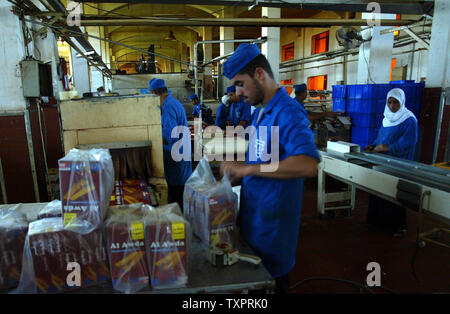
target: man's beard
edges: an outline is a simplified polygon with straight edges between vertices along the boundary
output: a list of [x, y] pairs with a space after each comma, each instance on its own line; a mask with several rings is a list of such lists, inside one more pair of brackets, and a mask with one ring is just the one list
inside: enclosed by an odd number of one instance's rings
[[255, 86], [255, 98], [252, 104], [250, 105], [257, 106], [263, 103], [264, 97], [264, 90], [262, 86], [257, 80], [253, 78], [253, 82]]

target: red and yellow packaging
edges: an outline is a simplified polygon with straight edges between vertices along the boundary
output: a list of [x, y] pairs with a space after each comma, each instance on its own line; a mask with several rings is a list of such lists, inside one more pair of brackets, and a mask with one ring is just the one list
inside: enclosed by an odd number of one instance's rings
[[150, 214], [146, 216], [146, 235], [149, 265], [150, 269], [151, 284], [154, 289], [185, 287], [188, 281], [188, 244], [190, 240], [188, 236], [190, 229], [189, 223], [184, 219], [179, 208], [178, 204], [174, 203], [164, 206], [153, 208]]
[[115, 206], [110, 208], [111, 214], [106, 221], [107, 243], [108, 253], [111, 269], [111, 278], [114, 289], [126, 293], [135, 293], [142, 289], [149, 287], [149, 274], [146, 256], [145, 235], [145, 230], [141, 203], [133, 205]]
[[59, 168], [60, 190], [62, 205], [62, 213], [65, 228], [70, 225], [71, 229], [86, 233], [101, 227], [108, 207], [113, 189], [114, 181], [114, 171], [110, 154], [108, 150], [104, 149], [94, 149], [86, 151], [76, 149], [72, 149], [65, 157], [59, 160]]

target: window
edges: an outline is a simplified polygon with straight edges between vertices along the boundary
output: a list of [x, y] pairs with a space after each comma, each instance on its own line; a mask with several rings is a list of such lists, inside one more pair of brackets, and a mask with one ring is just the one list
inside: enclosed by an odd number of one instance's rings
[[[400, 14], [396, 14], [396, 20], [400, 20], [401, 15]], [[394, 31], [394, 37], [395, 37], [399, 35], [399, 31]]]
[[320, 75], [322, 76], [317, 76], [309, 77], [307, 81], [307, 89], [310, 90], [326, 90], [327, 88], [327, 75]]
[[329, 31], [328, 31], [312, 36], [311, 49], [311, 55], [320, 53], [327, 52], [329, 48]]
[[395, 57], [394, 59], [392, 59], [391, 63], [390, 78], [390, 82], [392, 79], [392, 74], [393, 70], [396, 66], [396, 61], [397, 61]]
[[285, 88], [289, 96], [292, 93], [293, 89], [292, 84], [293, 86], [293, 80], [291, 79], [287, 79], [289, 80], [282, 80], [281, 83], [282, 87], [284, 85], [291, 85], [289, 86], [285, 86]]
[[282, 61], [285, 61], [294, 59], [294, 43], [292, 43], [282, 46], [282, 57], [281, 55]]

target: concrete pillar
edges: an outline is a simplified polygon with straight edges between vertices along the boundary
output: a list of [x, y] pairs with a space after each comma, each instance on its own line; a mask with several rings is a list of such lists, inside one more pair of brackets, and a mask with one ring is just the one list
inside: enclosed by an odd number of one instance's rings
[[82, 97], [83, 93], [90, 92], [91, 88], [89, 72], [89, 67], [86, 59], [80, 56], [77, 58], [78, 52], [71, 48], [72, 67], [73, 71], [72, 83], [79, 96]]
[[[234, 27], [220, 27], [220, 40], [230, 40], [234, 39]], [[234, 43], [220, 43], [220, 56], [230, 53], [234, 51]], [[235, 7], [228, 7], [224, 9], [226, 10], [221, 11], [220, 18], [235, 18]], [[219, 94], [223, 94], [226, 89], [230, 84], [229, 79], [222, 75], [220, 78]], [[222, 65], [223, 63], [225, 61], [222, 61]]]
[[[360, 45], [359, 49], [358, 72], [358, 84], [382, 84], [389, 83], [394, 37], [393, 33], [381, 35], [379, 31], [389, 28], [391, 27], [373, 27], [372, 32], [372, 38], [370, 42], [366, 42]], [[370, 32], [370, 29], [366, 30]]]
[[[203, 78], [205, 81], [204, 87], [205, 86], [204, 96], [213, 94], [212, 66], [209, 66], [204, 68]], [[204, 55], [203, 62], [205, 63], [211, 60], [212, 58], [212, 44], [203, 44], [203, 57]], [[212, 27], [203, 27], [202, 29], [203, 41], [208, 41], [212, 40]]]
[[[267, 36], [268, 40], [262, 44], [262, 54], [264, 54], [268, 60], [270, 65], [273, 72], [275, 81], [279, 84], [280, 82], [279, 74], [280, 54], [280, 27], [262, 27], [262, 37]], [[272, 8], [262, 7], [262, 17], [275, 18], [281, 18], [281, 8]]]
[[439, 87], [446, 88], [450, 86], [450, 73], [449, 69], [450, 57], [450, 34], [449, 36], [450, 28], [449, 22], [450, 8], [450, 3], [446, 0], [435, 0], [433, 20], [430, 45], [426, 83], [427, 87]]

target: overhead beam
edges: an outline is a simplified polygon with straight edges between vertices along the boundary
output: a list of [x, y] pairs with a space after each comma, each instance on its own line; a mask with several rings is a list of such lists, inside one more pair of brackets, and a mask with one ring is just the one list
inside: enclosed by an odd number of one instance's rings
[[[302, 0], [301, 2], [298, 0], [258, 0], [258, 6], [264, 7], [293, 8], [309, 10], [336, 11], [359, 12], [368, 12], [367, 6], [370, 1], [364, 0], [349, 0], [345, 1], [339, 0]], [[204, 5], [215, 6], [219, 5], [228, 6], [244, 6], [248, 7], [252, 6], [255, 2], [254, 0], [78, 0], [78, 2], [104, 3], [157, 4]], [[407, 0], [403, 1], [397, 0], [376, 0], [381, 6], [381, 12], [386, 13], [413, 14], [431, 14], [434, 4], [434, 0]]]

